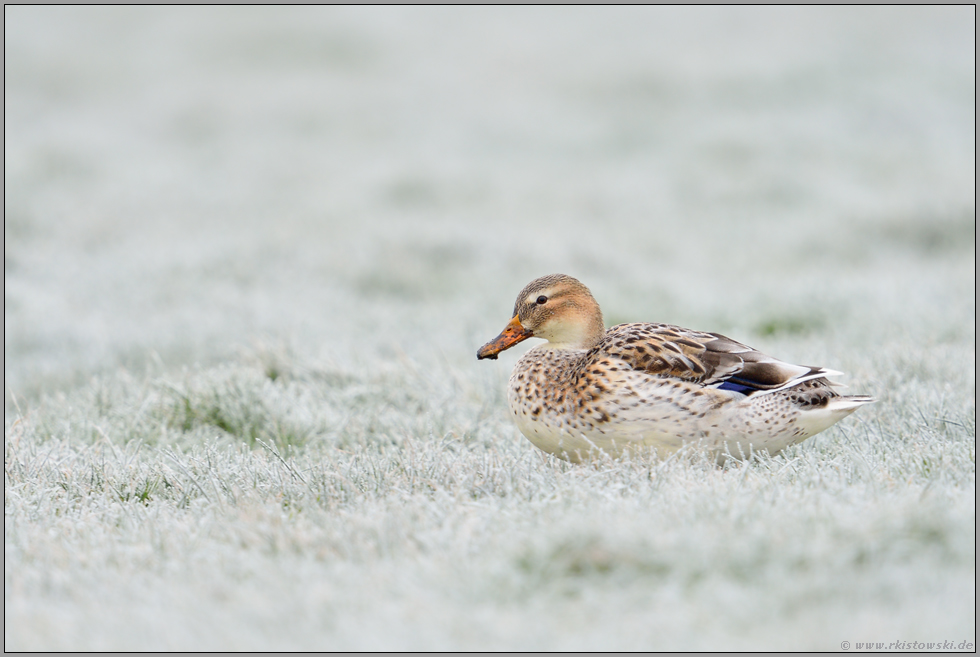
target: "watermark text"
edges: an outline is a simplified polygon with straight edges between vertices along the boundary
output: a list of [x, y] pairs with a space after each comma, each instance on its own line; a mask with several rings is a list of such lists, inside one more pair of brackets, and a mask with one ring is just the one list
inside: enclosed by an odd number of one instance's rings
[[972, 651], [976, 649], [976, 644], [970, 640], [956, 641], [945, 640], [928, 642], [918, 641], [867, 642], [859, 642], [841, 641], [841, 650], [870, 650], [874, 651], [889, 650], [955, 650]]

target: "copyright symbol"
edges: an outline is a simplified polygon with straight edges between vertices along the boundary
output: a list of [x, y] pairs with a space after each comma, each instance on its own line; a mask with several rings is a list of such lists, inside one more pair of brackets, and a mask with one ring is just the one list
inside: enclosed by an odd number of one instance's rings
[[842, 650], [849, 650], [850, 646], [850, 645], [849, 641], [842, 641], [841, 646]]

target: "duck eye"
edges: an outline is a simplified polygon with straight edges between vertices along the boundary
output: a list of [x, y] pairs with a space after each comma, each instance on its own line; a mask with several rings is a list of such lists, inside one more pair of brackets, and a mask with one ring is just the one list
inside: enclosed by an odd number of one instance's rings
[[546, 296], [542, 295], [536, 299], [536, 304], [541, 305], [545, 304], [548, 300]]

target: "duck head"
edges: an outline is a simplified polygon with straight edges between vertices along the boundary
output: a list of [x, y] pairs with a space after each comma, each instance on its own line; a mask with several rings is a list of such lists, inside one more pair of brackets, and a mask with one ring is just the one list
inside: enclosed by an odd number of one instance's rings
[[477, 359], [496, 359], [499, 353], [531, 337], [545, 338], [553, 348], [574, 349], [589, 349], [600, 341], [605, 333], [601, 310], [588, 288], [575, 278], [561, 274], [554, 274], [536, 279], [527, 285], [519, 294], [516, 300], [512, 319], [497, 337], [480, 348]]

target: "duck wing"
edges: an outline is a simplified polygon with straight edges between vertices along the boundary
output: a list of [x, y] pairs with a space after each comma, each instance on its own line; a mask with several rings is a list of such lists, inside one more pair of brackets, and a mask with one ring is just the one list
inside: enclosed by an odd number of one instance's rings
[[832, 370], [791, 364], [776, 359], [720, 334], [701, 332], [665, 324], [633, 323], [617, 325], [607, 331], [605, 338], [596, 348], [596, 358], [612, 357], [624, 362], [632, 368], [658, 377], [675, 378], [695, 382], [707, 387], [736, 391], [745, 394], [772, 392], [792, 387], [808, 380], [841, 374]]

